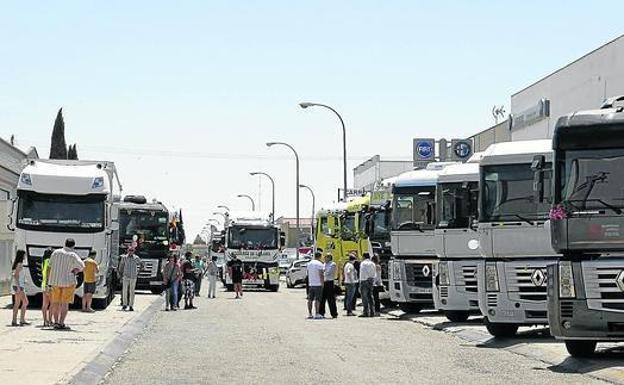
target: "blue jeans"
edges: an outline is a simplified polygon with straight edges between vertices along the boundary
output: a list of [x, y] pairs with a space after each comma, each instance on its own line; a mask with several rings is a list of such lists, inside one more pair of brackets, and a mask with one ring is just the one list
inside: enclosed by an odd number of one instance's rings
[[172, 309], [176, 307], [177, 307], [178, 299], [178, 284], [179, 283], [175, 282], [174, 283], [170, 285], [167, 289], [167, 303], [168, 307]]
[[345, 299], [346, 307], [347, 312], [350, 313], [354, 310], [353, 306], [354, 302], [354, 298], [356, 293], [356, 283], [348, 283], [350, 284], [345, 284], [346, 288], [346, 295]]
[[360, 291], [362, 299], [363, 308], [364, 315], [372, 316], [374, 313], [373, 305], [374, 305], [373, 299], [372, 288], [372, 282], [368, 281], [360, 281]]

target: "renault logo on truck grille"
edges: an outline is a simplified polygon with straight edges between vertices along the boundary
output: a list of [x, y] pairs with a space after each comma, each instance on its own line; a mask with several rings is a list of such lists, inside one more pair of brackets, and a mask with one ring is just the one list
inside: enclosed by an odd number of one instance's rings
[[531, 280], [534, 285], [538, 287], [543, 286], [544, 282], [545, 284], [546, 277], [545, 273], [540, 269], [536, 269], [531, 275]]
[[618, 287], [621, 291], [624, 291], [624, 270], [623, 270], [619, 272], [616, 278], [616, 283]]
[[429, 276], [431, 272], [430, 268], [426, 265], [422, 268], [422, 273], [424, 277], [428, 277]]

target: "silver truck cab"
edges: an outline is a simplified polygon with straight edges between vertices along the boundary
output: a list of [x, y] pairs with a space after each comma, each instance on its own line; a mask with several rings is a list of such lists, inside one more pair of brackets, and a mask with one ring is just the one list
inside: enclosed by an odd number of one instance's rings
[[479, 249], [479, 235], [477, 231], [479, 180], [479, 160], [482, 154], [475, 154], [467, 163], [447, 166], [439, 176], [437, 187], [437, 225], [435, 231], [436, 250], [439, 260], [433, 263], [433, 296], [435, 308], [443, 311], [446, 317], [453, 322], [462, 322], [467, 320], [470, 314], [480, 314], [478, 303], [477, 284], [477, 270], [482, 261]]
[[[577, 112], [558, 120], [553, 138], [554, 160], [554, 202], [550, 215], [553, 247], [564, 255], [557, 264], [549, 266], [548, 297], [548, 311], [551, 334], [558, 339], [564, 339], [568, 352], [573, 356], [587, 356], [593, 354], [598, 341], [624, 341], [624, 111], [623, 96], [607, 100], [599, 110]], [[536, 166], [536, 183], [543, 186], [540, 170]]]
[[431, 163], [424, 169], [420, 169], [399, 175], [394, 182], [393, 190], [391, 244], [392, 256], [388, 264], [389, 276], [388, 283], [391, 301], [398, 304], [403, 311], [418, 311], [424, 307], [433, 306], [432, 289], [432, 264], [437, 258], [435, 246], [435, 193], [438, 176], [445, 167], [456, 163], [444, 162]]
[[543, 194], [548, 198], [538, 202], [533, 194], [534, 178], [532, 163], [536, 156], [544, 158], [544, 178], [550, 182], [552, 155], [550, 140], [533, 140], [492, 144], [485, 152], [480, 163], [479, 245], [484, 261], [478, 269], [479, 306], [489, 333], [497, 337], [514, 336], [519, 326], [547, 324], [546, 267], [560, 257], [552, 249], [550, 239], [550, 224], [548, 220], [550, 189]]

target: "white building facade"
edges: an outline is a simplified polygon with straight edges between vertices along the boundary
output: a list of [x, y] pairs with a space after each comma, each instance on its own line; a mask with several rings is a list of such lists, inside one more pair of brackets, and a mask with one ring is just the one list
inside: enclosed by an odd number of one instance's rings
[[514, 94], [511, 97], [511, 106], [510, 129], [512, 141], [535, 139], [551, 138], [558, 118], [563, 115], [579, 110], [598, 108], [604, 100], [610, 97], [624, 94], [624, 34]]
[[389, 160], [382, 160], [379, 155], [375, 155], [370, 159], [355, 167], [353, 171], [354, 175], [354, 188], [360, 190], [372, 191], [372, 190], [376, 183], [380, 182], [384, 179], [396, 176], [406, 171], [410, 171], [414, 169], [413, 161]]

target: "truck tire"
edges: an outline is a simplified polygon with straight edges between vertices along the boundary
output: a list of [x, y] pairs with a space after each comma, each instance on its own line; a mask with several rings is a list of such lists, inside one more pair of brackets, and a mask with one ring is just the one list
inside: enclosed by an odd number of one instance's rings
[[157, 295], [161, 295], [163, 293], [164, 289], [161, 287], [154, 287], [150, 288], [151, 293]]
[[489, 322], [486, 317], [484, 321], [487, 330], [491, 335], [497, 338], [507, 338], [514, 337], [516, 334], [518, 329], [518, 325], [514, 324], [500, 323], [495, 323]]
[[279, 284], [277, 285], [271, 285], [269, 288], [270, 291], [273, 292], [278, 292], [279, 290]]
[[597, 341], [579, 340], [565, 340], [566, 349], [571, 356], [577, 358], [590, 357], [594, 354], [597, 343]]
[[468, 320], [469, 316], [469, 312], [467, 311], [444, 311], [444, 313], [447, 319], [451, 322], [458, 323], [465, 322]]
[[225, 284], [226, 291], [231, 292], [234, 290], [233, 284]]
[[286, 279], [286, 284], [287, 288], [294, 288], [294, 286], [290, 280], [290, 279], [288, 276]]
[[420, 312], [422, 310], [422, 306], [418, 304], [408, 303], [400, 303], [399, 306], [400, 310], [401, 310], [407, 313], [412, 313], [416, 314]]
[[388, 309], [396, 308], [397, 304], [389, 299], [384, 299], [380, 300], [381, 305], [385, 308]]

